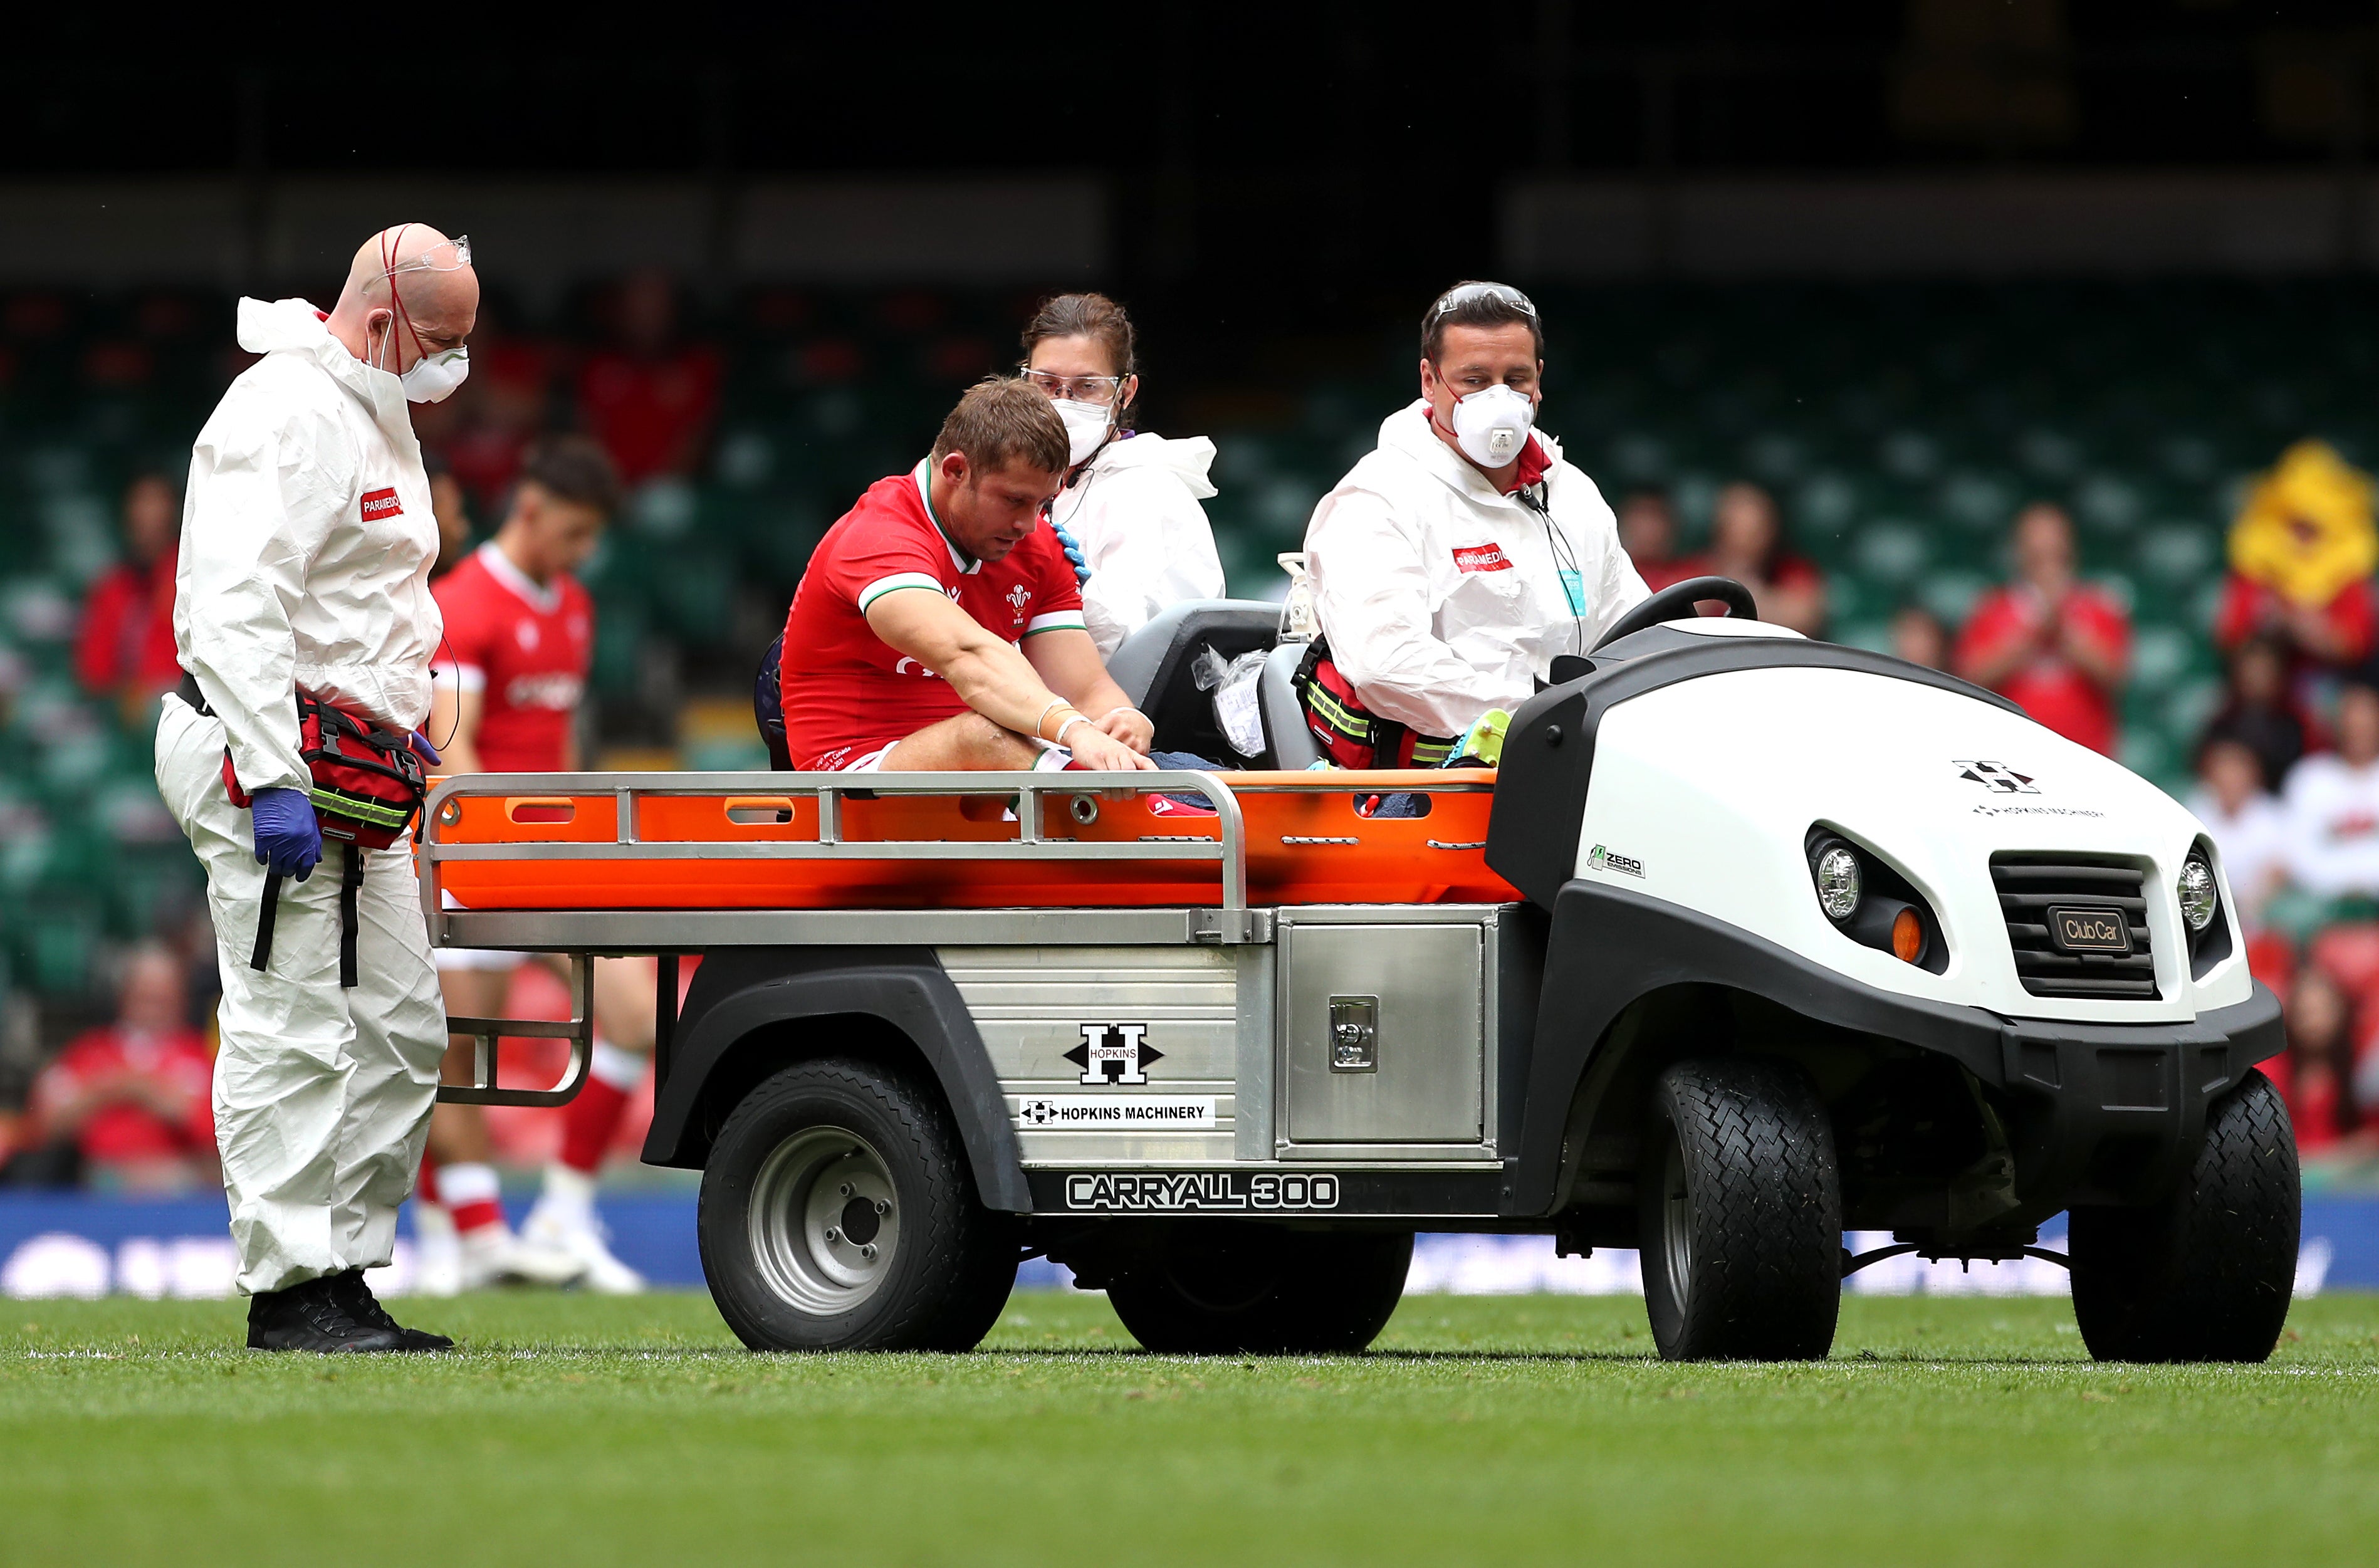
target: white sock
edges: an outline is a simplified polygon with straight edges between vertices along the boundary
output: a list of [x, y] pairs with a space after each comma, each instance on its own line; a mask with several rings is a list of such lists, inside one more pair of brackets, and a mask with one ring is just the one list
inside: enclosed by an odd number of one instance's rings
[[641, 1084], [650, 1063], [650, 1057], [644, 1054], [624, 1049], [598, 1037], [594, 1042], [590, 1055], [589, 1078], [632, 1094]]
[[459, 1163], [441, 1166], [439, 1172], [440, 1193], [442, 1203], [450, 1211], [469, 1203], [499, 1200], [501, 1194], [500, 1179], [493, 1166], [481, 1163]]
[[557, 1161], [549, 1164], [546, 1172], [541, 1202], [558, 1213], [575, 1219], [592, 1214], [598, 1179], [592, 1174], [581, 1172]]

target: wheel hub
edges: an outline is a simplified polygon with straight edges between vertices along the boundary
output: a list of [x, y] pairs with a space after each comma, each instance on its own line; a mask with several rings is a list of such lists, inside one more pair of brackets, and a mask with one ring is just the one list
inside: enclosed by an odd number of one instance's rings
[[751, 1214], [751, 1242], [759, 1271], [774, 1291], [804, 1311], [826, 1316], [853, 1309], [872, 1297], [887, 1278], [898, 1249], [899, 1224], [888, 1165], [866, 1140], [842, 1128], [814, 1127], [788, 1137], [765, 1161], [755, 1183]]
[[1685, 1309], [1690, 1285], [1693, 1243], [1693, 1212], [1681, 1148], [1673, 1140], [1667, 1152], [1662, 1179], [1663, 1213], [1662, 1244], [1671, 1294], [1680, 1312]]

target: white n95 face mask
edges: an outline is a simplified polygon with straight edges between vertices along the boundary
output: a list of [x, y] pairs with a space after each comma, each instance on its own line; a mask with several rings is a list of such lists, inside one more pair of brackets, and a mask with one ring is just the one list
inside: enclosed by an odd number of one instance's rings
[[1480, 466], [1491, 469], [1506, 466], [1520, 456], [1533, 427], [1535, 407], [1527, 396], [1507, 385], [1498, 384], [1459, 398], [1453, 407], [1452, 427], [1460, 451]]
[[469, 373], [468, 347], [461, 347], [440, 355], [424, 356], [399, 377], [406, 398], [412, 403], [431, 404], [441, 402], [464, 383]]
[[1052, 405], [1066, 428], [1069, 445], [1069, 464], [1078, 465], [1089, 458], [1105, 441], [1110, 429], [1114, 410], [1108, 406], [1069, 400], [1053, 400]]

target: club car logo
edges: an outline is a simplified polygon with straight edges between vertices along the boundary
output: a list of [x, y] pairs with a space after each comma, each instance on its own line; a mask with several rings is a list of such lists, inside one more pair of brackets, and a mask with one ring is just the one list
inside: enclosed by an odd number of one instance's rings
[[2053, 945], [2065, 952], [2129, 955], [2133, 948], [2129, 925], [2120, 911], [2112, 909], [2054, 907], [2047, 911]]
[[1962, 759], [1953, 761], [1953, 766], [1960, 770], [1958, 776], [1961, 779], [1977, 784], [1996, 794], [2038, 794], [2034, 777], [2016, 772], [2000, 763], [1993, 761]]
[[1226, 1172], [1195, 1173], [1069, 1175], [1065, 1185], [1067, 1207], [1072, 1211], [1146, 1212], [1235, 1212], [1334, 1210], [1339, 1202], [1339, 1180], [1329, 1175], [1261, 1175], [1244, 1176]]
[[1610, 850], [1604, 844], [1597, 843], [1592, 848], [1588, 858], [1588, 863], [1590, 869], [1641, 878], [1646, 874], [1640, 860]]
[[1143, 1023], [1099, 1023], [1080, 1024], [1082, 1043], [1063, 1055], [1081, 1069], [1080, 1081], [1085, 1084], [1110, 1085], [1143, 1085], [1149, 1082], [1145, 1067], [1162, 1058], [1164, 1054], [1144, 1043], [1148, 1026]]

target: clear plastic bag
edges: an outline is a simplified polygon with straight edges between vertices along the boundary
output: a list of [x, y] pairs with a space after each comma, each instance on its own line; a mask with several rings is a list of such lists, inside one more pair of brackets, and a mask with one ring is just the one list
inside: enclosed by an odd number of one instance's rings
[[1198, 689], [1213, 693], [1217, 726], [1231, 747], [1245, 758], [1261, 756], [1265, 745], [1259, 703], [1259, 681], [1270, 650], [1257, 649], [1226, 660], [1210, 645], [1202, 649], [1193, 662], [1192, 678]]

